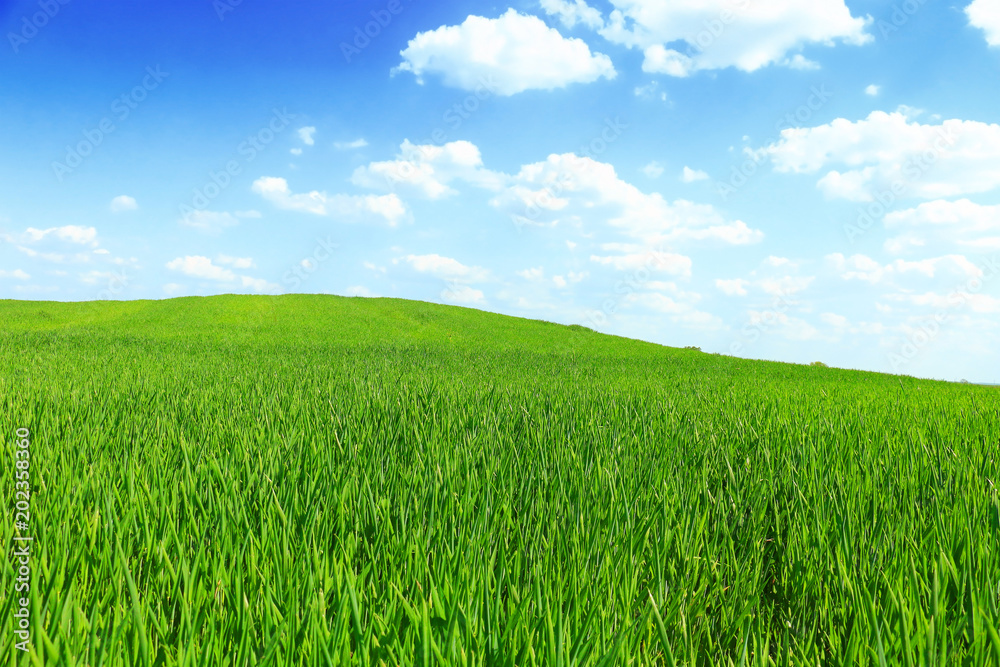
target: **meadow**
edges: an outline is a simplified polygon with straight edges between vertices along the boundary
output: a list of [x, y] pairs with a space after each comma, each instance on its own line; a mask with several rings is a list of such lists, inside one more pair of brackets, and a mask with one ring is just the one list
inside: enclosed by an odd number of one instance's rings
[[417, 302], [323, 296], [222, 296], [138, 302], [65, 303], [0, 301], [0, 474], [5, 516], [14, 516], [15, 430], [31, 430], [31, 653], [17, 651], [9, 620], [16, 605], [13, 521], [5, 519], [0, 599], [2, 665], [550, 665], [743, 665], [1000, 665], [1000, 389], [825, 368], [743, 360], [602, 335], [589, 330]]

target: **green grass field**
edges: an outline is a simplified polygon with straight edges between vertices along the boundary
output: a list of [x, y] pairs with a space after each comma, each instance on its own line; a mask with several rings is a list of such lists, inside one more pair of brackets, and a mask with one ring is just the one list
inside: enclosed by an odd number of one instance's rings
[[[723, 357], [606, 336], [588, 330], [416, 302], [319, 296], [225, 297], [78, 304], [0, 301], [0, 416], [6, 556], [2, 572], [3, 664], [16, 665], [827, 665], [1000, 665], [1000, 389]], [[16, 428], [30, 434], [31, 654], [16, 651], [14, 535]]]

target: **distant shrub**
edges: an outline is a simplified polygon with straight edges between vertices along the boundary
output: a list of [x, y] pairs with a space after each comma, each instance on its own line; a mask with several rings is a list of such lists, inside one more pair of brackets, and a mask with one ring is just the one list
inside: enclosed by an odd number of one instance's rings
[[810, 364], [811, 367], [829, 368], [828, 367], [825, 363], [824, 363], [820, 361], [815, 361]]
[[682, 349], [701, 352], [701, 348], [696, 346], [687, 346]]

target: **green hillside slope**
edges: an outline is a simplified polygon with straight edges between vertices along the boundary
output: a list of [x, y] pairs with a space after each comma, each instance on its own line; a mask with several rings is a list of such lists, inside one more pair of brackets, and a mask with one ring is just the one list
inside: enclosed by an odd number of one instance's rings
[[[29, 603], [32, 664], [117, 665], [583, 665], [1000, 664], [1000, 456], [1000, 390], [840, 370], [734, 359], [607, 336], [583, 329], [417, 302], [323, 296], [223, 297], [76, 304], [0, 301], [0, 422], [4, 505], [14, 517], [18, 450], [30, 450], [30, 522], [19, 534], [8, 520], [0, 602], [5, 619], [20, 607], [15, 535], [32, 536]], [[23, 664], [16, 634], [4, 633], [2, 651], [9, 664]], [[31, 430], [22, 448], [16, 429]]]

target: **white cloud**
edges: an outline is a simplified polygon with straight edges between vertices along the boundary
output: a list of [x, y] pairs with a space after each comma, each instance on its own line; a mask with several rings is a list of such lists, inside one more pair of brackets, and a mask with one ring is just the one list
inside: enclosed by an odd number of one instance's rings
[[785, 276], [780, 278], [764, 278], [759, 281], [760, 288], [766, 293], [773, 296], [786, 296], [795, 294], [806, 289], [811, 285], [815, 278], [814, 277], [792, 276]]
[[599, 264], [612, 266], [619, 271], [636, 271], [643, 269], [650, 271], [660, 271], [673, 275], [685, 277], [690, 277], [692, 268], [692, 260], [688, 257], [675, 253], [650, 251], [645, 253], [636, 253], [613, 256], [602, 256], [592, 255], [589, 260]]
[[476, 282], [487, 280], [489, 276], [489, 272], [481, 267], [467, 266], [454, 259], [436, 254], [416, 255], [411, 254], [404, 258], [416, 271], [430, 274], [436, 277], [447, 280], [462, 280]]
[[957, 278], [966, 279], [983, 276], [983, 271], [965, 256], [955, 254], [913, 261], [898, 259], [884, 266], [870, 257], [859, 254], [847, 257], [840, 253], [834, 253], [825, 258], [843, 280], [860, 280], [874, 285], [884, 283], [890, 278], [903, 276], [907, 274], [919, 274], [926, 278], [932, 278], [945, 273]]
[[[169, 262], [165, 266], [169, 269], [190, 277], [222, 283], [232, 283], [259, 292], [278, 290], [278, 286], [263, 279], [254, 278], [250, 276], [236, 274], [231, 270], [215, 264], [207, 256], [191, 256], [179, 257]], [[220, 263], [224, 263], [222, 259], [231, 260], [230, 264], [235, 268], [246, 260], [221, 256]], [[176, 293], [181, 288], [173, 283], [164, 287], [168, 294]]]
[[697, 181], [706, 180], [709, 178], [708, 174], [704, 171], [692, 169], [686, 165], [683, 169], [681, 176], [681, 180], [685, 183], [692, 183]]
[[964, 198], [956, 201], [940, 200], [923, 203], [916, 207], [900, 211], [892, 211], [883, 218], [886, 229], [901, 231], [900, 235], [888, 239], [884, 247], [893, 254], [900, 254], [933, 244], [937, 248], [947, 245], [956, 245], [982, 252], [986, 252], [1000, 249], [1000, 205], [981, 205]]
[[369, 146], [367, 141], [363, 138], [359, 138], [359, 139], [347, 142], [335, 142], [334, 147], [338, 150], [354, 150]]
[[167, 263], [165, 267], [191, 277], [223, 282], [236, 281], [236, 275], [230, 270], [214, 265], [208, 257], [200, 256], [188, 256], [181, 258], [177, 258]]
[[878, 85], [872, 84], [865, 87], [865, 94], [871, 96], [878, 96], [882, 88]]
[[565, 27], [571, 29], [578, 23], [596, 31], [605, 25], [600, 11], [590, 6], [583, 0], [541, 0], [541, 8], [549, 15], [556, 15]]
[[877, 322], [860, 322], [854, 326], [846, 316], [833, 313], [824, 313], [820, 315], [820, 320], [825, 324], [835, 329], [838, 334], [846, 333], [880, 336], [887, 333], [888, 329], [884, 324]]
[[324, 192], [315, 191], [299, 194], [292, 193], [285, 178], [261, 177], [253, 183], [252, 190], [276, 206], [282, 209], [332, 217], [348, 221], [353, 221], [371, 217], [379, 217], [391, 226], [395, 226], [407, 216], [406, 208], [396, 194], [375, 196], [328, 195]]
[[919, 226], [945, 228], [952, 232], [960, 230], [965, 231], [991, 231], [1000, 233], [1000, 205], [980, 205], [965, 198], [956, 201], [940, 200], [922, 203], [915, 208], [887, 213], [884, 219], [886, 227], [891, 229]]
[[774, 268], [787, 267], [796, 267], [798, 263], [788, 258], [771, 255], [763, 261], [763, 265]]
[[809, 71], [821, 69], [821, 67], [817, 62], [810, 60], [799, 54], [795, 54], [792, 58], [783, 60], [781, 64], [793, 69], [803, 71]]
[[11, 271], [0, 270], [0, 278], [10, 278], [20, 280], [30, 280], [30, 275], [19, 269]]
[[888, 299], [917, 306], [932, 308], [936, 310], [958, 309], [967, 308], [976, 313], [983, 314], [1000, 313], [1000, 299], [987, 294], [973, 293], [960, 288], [947, 293], [935, 292], [929, 292], [917, 294], [904, 293], [887, 295]]
[[1000, 185], [1000, 125], [974, 121], [948, 120], [936, 125], [921, 124], [914, 119], [915, 110], [902, 108], [891, 113], [876, 110], [863, 120], [852, 122], [842, 118], [814, 128], [792, 128], [783, 130], [779, 141], [760, 150], [757, 155], [770, 157], [776, 171], [787, 173], [816, 173], [832, 165], [843, 165], [847, 171], [830, 170], [819, 180], [818, 186], [827, 196], [857, 201], [874, 201], [876, 196], [896, 198], [906, 195], [928, 199], [991, 191]]
[[190, 227], [211, 234], [217, 234], [226, 228], [235, 226], [239, 224], [238, 218], [234, 215], [228, 212], [220, 212], [204, 210], [193, 210], [181, 217], [179, 221], [181, 225]]
[[85, 227], [73, 225], [58, 227], [41, 230], [34, 228], [28, 228], [20, 237], [20, 241], [24, 243], [36, 243], [50, 238], [54, 238], [60, 241], [76, 244], [97, 246], [97, 230], [93, 227]]
[[66, 254], [60, 253], [40, 252], [24, 246], [17, 246], [18, 251], [32, 258], [37, 258], [55, 263], [76, 262], [86, 262], [92, 258], [85, 253]]
[[[758, 243], [764, 238], [763, 232], [751, 228], [741, 220], [733, 222], [722, 222], [720, 217], [721, 224], [716, 224], [700, 229], [688, 229], [678, 233], [675, 237], [678, 240], [715, 240], [734, 245], [746, 245]], [[706, 205], [691, 205], [695, 206], [711, 208]]]
[[655, 179], [660, 177], [664, 172], [664, 168], [657, 161], [652, 161], [642, 168], [643, 173], [650, 178]]
[[[716, 330], [722, 327], [722, 320], [714, 315], [696, 309], [693, 304], [688, 301], [668, 296], [659, 292], [630, 292], [624, 299], [625, 303], [631, 306], [637, 305], [659, 313], [666, 314], [671, 321], [686, 327], [703, 330]], [[688, 299], [698, 300], [698, 295], [687, 295]]]
[[821, 321], [836, 328], [847, 328], [849, 325], [849, 320], [844, 316], [831, 313], [823, 313], [820, 317]]
[[538, 267], [515, 272], [517, 273], [515, 274], [529, 281], [539, 281], [544, 279], [544, 271], [542, 267]]
[[964, 9], [971, 25], [984, 31], [989, 45], [995, 47], [1000, 47], [1000, 0], [975, 0]]
[[[788, 55], [808, 44], [832, 45], [835, 40], [857, 45], [869, 42], [873, 38], [864, 31], [870, 19], [854, 18], [843, 0], [772, 0], [768, 2], [733, 2], [729, 0], [704, 0], [666, 3], [662, 0], [611, 0], [615, 8], [600, 33], [611, 42], [644, 50], [643, 71], [683, 77], [698, 71], [734, 67], [749, 73], [772, 64], [811, 69], [814, 65], [800, 54]], [[685, 43], [681, 51], [673, 48], [679, 41]]]
[[456, 285], [447, 288], [441, 292], [441, 297], [444, 301], [462, 305], [482, 305], [486, 303], [485, 296], [482, 291], [466, 285]]
[[395, 191], [401, 187], [408, 188], [429, 199], [439, 199], [458, 193], [448, 185], [455, 180], [459, 180], [490, 189], [499, 189], [506, 176], [484, 169], [481, 155], [478, 147], [467, 141], [456, 141], [442, 145], [415, 145], [405, 139], [396, 160], [377, 162], [356, 168], [350, 180], [353, 184], [361, 187]]
[[685, 240], [715, 240], [735, 244], [755, 243], [763, 238], [763, 233], [751, 229], [741, 221], [729, 222], [711, 206], [683, 200], [668, 202], [658, 193], [647, 194], [618, 177], [613, 166], [573, 154], [552, 155], [546, 161], [522, 166], [519, 174], [510, 178], [504, 191], [491, 201], [492, 205], [532, 224], [550, 225], [565, 224], [584, 225], [586, 221], [616, 230], [632, 238], [640, 239], [647, 248]]
[[299, 156], [303, 154], [303, 150], [300, 148], [293, 148], [289, 150], [292, 155], [294, 155]]
[[135, 210], [138, 208], [137, 202], [133, 197], [126, 195], [121, 195], [112, 199], [110, 206], [110, 210], [116, 213]]
[[94, 285], [100, 283], [110, 284], [114, 281], [121, 281], [123, 284], [127, 279], [127, 275], [116, 273], [112, 271], [103, 271], [93, 270], [91, 271], [79, 274], [79, 281], [88, 285]]
[[342, 295], [352, 297], [359, 297], [372, 298], [378, 296], [365, 286], [358, 285], [347, 287], [344, 291]]
[[747, 289], [748, 281], [741, 279], [716, 279], [715, 284], [718, 289], [728, 296], [746, 296], [748, 293]]
[[279, 286], [264, 279], [253, 278], [249, 276], [240, 276], [240, 282], [243, 287], [252, 289], [259, 293], [279, 290]]
[[764, 311], [748, 310], [749, 326], [758, 327], [763, 331], [773, 332], [789, 340], [799, 341], [817, 340], [820, 336], [820, 332], [813, 326], [804, 320], [789, 315], [779, 310], [770, 310]]
[[815, 280], [814, 276], [795, 275], [799, 271], [801, 262], [782, 257], [771, 255], [762, 261], [759, 267], [751, 272], [746, 279], [715, 280], [715, 284], [718, 289], [728, 296], [746, 296], [749, 292], [751, 287], [767, 295], [775, 297], [787, 297], [806, 290], [810, 287]]
[[297, 133], [301, 141], [308, 146], [312, 146], [316, 143], [314, 137], [317, 130], [315, 127], [310, 126], [300, 128]]
[[669, 98], [666, 92], [659, 91], [659, 82], [653, 81], [644, 86], [638, 86], [634, 88], [634, 93], [636, 97], [647, 100], [652, 100], [658, 98], [664, 102], [668, 102]]
[[446, 85], [472, 91], [485, 88], [498, 94], [507, 96], [534, 89], [549, 90], [561, 88], [573, 83], [589, 83], [601, 78], [614, 79], [616, 73], [610, 58], [604, 54], [592, 53], [586, 43], [579, 39], [567, 39], [536, 16], [525, 15], [511, 9], [495, 20], [471, 15], [459, 26], [446, 26], [417, 34], [401, 53], [404, 61], [392, 72], [411, 71], [422, 84], [424, 74], [441, 74]]

